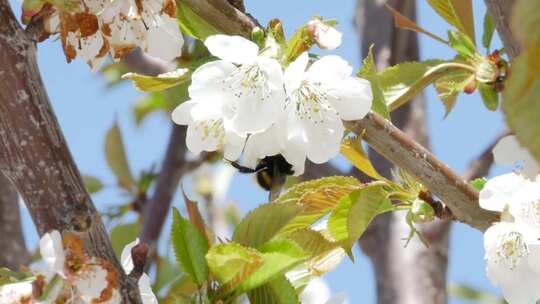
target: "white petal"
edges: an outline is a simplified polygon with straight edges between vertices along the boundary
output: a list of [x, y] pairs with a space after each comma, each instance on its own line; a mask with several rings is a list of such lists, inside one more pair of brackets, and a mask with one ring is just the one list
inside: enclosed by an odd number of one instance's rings
[[187, 125], [193, 122], [193, 120], [191, 112], [193, 108], [193, 107], [197, 105], [197, 102], [192, 100], [188, 100], [179, 105], [175, 108], [171, 114], [172, 119], [176, 124], [181, 125]]
[[223, 95], [225, 90], [224, 85], [225, 79], [237, 68], [232, 64], [222, 60], [217, 60], [204, 64], [195, 70], [191, 78], [192, 81], [188, 89], [189, 95], [192, 98], [205, 98], [209, 96]]
[[515, 194], [519, 192], [524, 185], [526, 185], [525, 180], [515, 173], [510, 173], [495, 177], [489, 180], [481, 191], [480, 190], [479, 201], [480, 207], [487, 210], [496, 211], [503, 211], [506, 205], [516, 200]]
[[147, 33], [146, 46], [146, 52], [151, 56], [159, 58], [167, 61], [171, 61], [180, 56], [182, 52], [183, 38], [178, 26], [176, 19], [166, 16], [161, 16], [161, 23], [157, 26], [151, 26]]
[[328, 55], [330, 56], [325, 56], [314, 62], [309, 68], [307, 73], [309, 81], [316, 83], [318, 82], [326, 85], [337, 84], [351, 76], [353, 69], [347, 62], [339, 56], [335, 55]]
[[342, 39], [342, 34], [333, 27], [324, 23], [319, 19], [315, 18], [308, 23], [308, 29], [312, 37], [321, 49], [335, 49], [341, 45]]
[[[522, 223], [531, 228], [540, 231], [540, 183], [536, 182], [531, 182], [524, 178], [523, 184], [513, 196], [509, 206], [509, 211], [515, 219], [518, 224]], [[540, 235], [538, 235], [534, 238], [537, 239]]]
[[346, 294], [342, 293], [339, 293], [337, 294], [328, 300], [325, 304], [342, 304], [346, 302], [347, 298]]
[[147, 274], [143, 273], [140, 278], [138, 283], [139, 289], [141, 295], [142, 303], [145, 304], [156, 304], [158, 303], [157, 299], [152, 290], [149, 276]]
[[238, 64], [252, 63], [258, 55], [259, 48], [256, 44], [240, 36], [219, 35], [210, 36], [203, 42], [211, 54], [223, 60]]
[[534, 158], [527, 149], [523, 148], [519, 143], [517, 139], [514, 135], [510, 135], [501, 139], [493, 149], [492, 151], [493, 153], [495, 162], [499, 164], [511, 164], [522, 163], [522, 167], [520, 171], [526, 176], [531, 179], [534, 179], [538, 174], [540, 169], [538, 164]]
[[284, 73], [284, 83], [288, 94], [290, 94], [299, 87], [301, 83], [304, 79], [307, 66], [309, 62], [309, 57], [307, 52], [303, 52], [298, 58], [288, 65]]
[[131, 251], [135, 246], [139, 244], [139, 240], [137, 237], [137, 239], [130, 243], [125, 246], [122, 251], [121, 256], [121, 263], [123, 268], [125, 272], [129, 274], [133, 269], [134, 267], [132, 258]]
[[196, 124], [193, 124], [188, 127], [186, 138], [186, 144], [189, 150], [194, 153], [197, 154], [203, 151], [209, 151], [209, 152], [218, 150], [222, 146], [224, 138], [224, 131], [221, 122], [217, 121], [201, 121]]
[[6, 284], [0, 286], [0, 303], [25, 303], [21, 300], [32, 296], [33, 287], [31, 282], [19, 282], [17, 283]]
[[353, 77], [349, 77], [343, 81], [340, 85], [334, 88], [329, 88], [328, 93], [328, 101], [337, 112], [341, 119], [346, 120], [356, 120], [362, 118], [370, 111], [373, 97], [370, 82], [364, 79]]
[[51, 231], [51, 232], [44, 234], [40, 240], [40, 253], [42, 258], [46, 264], [49, 269], [60, 275], [64, 276], [64, 266], [65, 256], [63, 248], [62, 237], [60, 233], [56, 230]]
[[239, 135], [232, 131], [226, 131], [224, 141], [225, 142], [224, 147], [224, 157], [228, 160], [232, 161], [237, 160], [240, 156], [244, 147], [245, 141], [246, 141], [245, 137]]
[[330, 289], [324, 280], [320, 278], [314, 278], [307, 285], [299, 296], [299, 299], [302, 304], [324, 304], [330, 297]]
[[246, 142], [244, 153], [244, 162], [247, 167], [251, 168], [255, 168], [259, 159], [262, 159], [267, 156], [272, 156], [280, 153], [284, 147], [283, 142], [285, 135], [280, 126], [284, 123], [280, 122], [273, 125], [267, 130], [250, 135]]
[[102, 291], [108, 286], [107, 275], [108, 274], [107, 270], [99, 266], [93, 266], [92, 268], [85, 272], [81, 275], [76, 277], [73, 284], [77, 289], [80, 294], [81, 299], [82, 299], [88, 303], [93, 303], [92, 299], [99, 299]]

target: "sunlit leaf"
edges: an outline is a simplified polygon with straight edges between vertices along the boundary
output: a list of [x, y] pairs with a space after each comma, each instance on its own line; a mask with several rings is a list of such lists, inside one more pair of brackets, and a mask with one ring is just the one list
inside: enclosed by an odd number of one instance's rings
[[457, 51], [460, 55], [466, 58], [474, 58], [476, 53], [477, 53], [475, 45], [473, 41], [466, 35], [459, 31], [449, 30], [448, 32], [449, 44], [453, 49]]
[[471, 301], [471, 303], [484, 304], [506, 304], [505, 300], [496, 296], [496, 295], [485, 292], [463, 284], [450, 284], [448, 289], [448, 293], [452, 298]]
[[191, 276], [195, 283], [197, 283], [199, 286], [206, 282], [208, 278], [208, 267], [205, 258], [205, 256], [208, 251], [208, 243], [204, 237], [195, 226], [181, 216], [177, 209], [173, 207], [173, 221], [171, 231], [171, 239], [178, 263], [183, 270]]
[[128, 163], [123, 140], [118, 124], [115, 122], [111, 128], [107, 133], [105, 143], [105, 151], [107, 163], [117, 179], [119, 185], [128, 190], [136, 184], [130, 169]]
[[488, 180], [485, 178], [477, 178], [473, 180], [468, 183], [478, 191], [481, 191], [487, 182]]
[[126, 245], [134, 241], [138, 237], [140, 230], [140, 224], [136, 222], [133, 223], [123, 224], [114, 227], [111, 231], [110, 236], [113, 249], [117, 257], [120, 257], [122, 251]]
[[421, 27], [409, 18], [405, 16], [387, 4], [385, 4], [386, 8], [393, 14], [395, 26], [398, 28], [411, 30], [415, 32], [422, 33], [440, 42], [445, 44], [447, 43], [445, 40]]
[[265, 304], [300, 304], [298, 296], [294, 288], [284, 275], [275, 278], [263, 285], [248, 292], [248, 296], [250, 303]]
[[219, 34], [219, 31], [213, 26], [198, 15], [190, 7], [189, 2], [181, 0], [176, 0], [177, 6], [177, 19], [181, 29], [183, 33], [188, 35], [199, 40], [204, 41], [209, 35]]
[[483, 22], [483, 27], [482, 44], [488, 51], [490, 50], [490, 46], [492, 41], [495, 30], [495, 25], [492, 17], [488, 10], [486, 11]]
[[442, 77], [434, 82], [434, 86], [437, 92], [439, 97], [443, 103], [445, 107], [445, 118], [451, 112], [455, 105], [457, 100], [458, 95], [463, 91], [465, 87], [471, 80], [474, 81], [474, 74], [468, 71], [462, 70], [458, 70], [447, 73], [449, 74]]
[[181, 190], [184, 200], [190, 221], [199, 231], [206, 239], [209, 246], [212, 244], [210, 237], [209, 237], [206, 225], [202, 216], [196, 202], [193, 201], [188, 198], [182, 186]]
[[85, 175], [83, 175], [83, 180], [85, 187], [90, 194], [92, 194], [100, 191], [103, 187], [103, 183], [97, 178], [93, 176]]
[[358, 71], [358, 76], [366, 79], [370, 82], [372, 91], [373, 99], [372, 110], [387, 119], [391, 119], [389, 113], [387, 106], [387, 102], [384, 95], [382, 91], [381, 84], [379, 78], [377, 74], [377, 70], [373, 56], [372, 51], [374, 45], [371, 45], [368, 52], [368, 55], [364, 58], [362, 68]]
[[491, 111], [495, 111], [498, 109], [499, 103], [499, 95], [492, 86], [484, 83], [478, 82], [480, 83], [476, 84], [484, 104], [487, 109]]
[[320, 188], [325, 186], [332, 185], [348, 187], [355, 187], [360, 185], [360, 183], [357, 179], [353, 177], [339, 176], [330, 176], [322, 178], [305, 182], [299, 183], [289, 188], [286, 192], [276, 199], [275, 203], [281, 203], [298, 202], [307, 192], [314, 191]]
[[447, 22], [454, 27], [468, 36], [473, 43], [475, 40], [474, 19], [473, 14], [472, 0], [428, 0], [428, 2], [435, 11]]
[[361, 138], [353, 138], [344, 140], [341, 145], [341, 154], [351, 162], [357, 169], [371, 177], [375, 179], [380, 180], [384, 179], [376, 170], [373, 166], [366, 153], [365, 153], [361, 144]]
[[139, 90], [145, 92], [159, 92], [178, 85], [189, 80], [191, 74], [189, 70], [190, 69], [180, 68], [174, 71], [158, 75], [159, 76], [148, 76], [130, 72], [123, 75], [121, 79], [125, 79], [133, 81], [134, 86]]

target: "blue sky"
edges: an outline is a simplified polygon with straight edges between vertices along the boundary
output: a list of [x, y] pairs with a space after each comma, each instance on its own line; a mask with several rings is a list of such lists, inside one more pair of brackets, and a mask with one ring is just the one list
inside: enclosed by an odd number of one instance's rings
[[[123, 132], [128, 152], [128, 158], [134, 172], [149, 168], [154, 163], [159, 163], [163, 155], [169, 133], [170, 123], [166, 115], [156, 114], [151, 116], [140, 127], [136, 127], [131, 111], [131, 106], [141, 95], [128, 84], [108, 90], [102, 77], [93, 74], [83, 62], [77, 61], [67, 64], [58, 41], [48, 41], [39, 45], [39, 66], [54, 109], [79, 169], [85, 174], [97, 176], [109, 185], [113, 185], [115, 181], [106, 164], [103, 149], [104, 135], [116, 118]], [[504, 119], [500, 112], [492, 113], [485, 110], [478, 95], [461, 96], [455, 110], [444, 120], [444, 109], [431, 88], [427, 92], [429, 126], [432, 148], [438, 157], [457, 172], [463, 172], [469, 161], [481, 152], [504, 127]], [[356, 33], [353, 26], [353, 17], [356, 1], [352, 0], [331, 1], [323, 0], [270, 1], [246, 0], [248, 11], [264, 24], [272, 18], [279, 18], [284, 22], [286, 31], [290, 34], [312, 16], [318, 15], [339, 20], [339, 28], [344, 34], [344, 44], [334, 52], [346, 59], [357, 69], [361, 61]], [[461, 224], [455, 224], [451, 231], [449, 282], [465, 283], [490, 292], [497, 292], [485, 278], [481, 233]], [[349, 303], [374, 303], [375, 299], [372, 271], [368, 260], [356, 250], [357, 261], [354, 265], [346, 259], [340, 267], [326, 277], [334, 292], [342, 291], [348, 294]], [[228, 198], [237, 202], [244, 213], [265, 201], [266, 194], [257, 187], [249, 176], [236, 175]], [[419, 1], [418, 16], [419, 24], [444, 37], [448, 27], [423, 1]], [[420, 40], [422, 58], [452, 58], [453, 52], [447, 47], [422, 36]], [[125, 198], [113, 189], [108, 189], [94, 196], [94, 202], [100, 208], [111, 204], [124, 202]], [[37, 238], [28, 215], [24, 212], [25, 233], [31, 247], [35, 247]], [[473, 1], [477, 27], [477, 35], [482, 32], [481, 23], [485, 10], [482, 1]], [[173, 205], [181, 207], [182, 200], [177, 195]]]

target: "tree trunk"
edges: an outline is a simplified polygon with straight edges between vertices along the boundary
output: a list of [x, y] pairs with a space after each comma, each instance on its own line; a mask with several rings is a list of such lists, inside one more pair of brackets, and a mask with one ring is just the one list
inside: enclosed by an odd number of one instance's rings
[[[446, 302], [446, 278], [449, 222], [437, 220], [419, 228], [430, 244], [429, 249], [415, 238], [410, 242], [407, 248], [403, 248], [404, 244], [403, 238], [407, 237], [410, 228], [405, 224], [404, 213], [394, 212], [377, 217], [360, 240], [361, 247], [371, 260], [376, 278], [377, 303], [435, 304]], [[374, 56], [378, 70], [402, 61], [419, 60], [418, 43], [416, 33], [395, 28], [392, 16], [384, 6], [384, 1], [358, 0], [357, 26], [361, 41], [362, 57], [366, 57], [369, 45], [374, 44]], [[424, 147], [428, 147], [428, 141], [424, 97], [420, 96], [392, 113], [392, 122]], [[402, 1], [393, 0], [385, 2], [414, 21], [416, 6], [413, 0]], [[371, 159], [381, 174], [387, 176], [391, 175], [392, 164], [374, 151], [370, 151]]]
[[84, 187], [83, 181], [70, 153], [51, 106], [40, 76], [36, 60], [36, 44], [17, 22], [6, 0], [0, 0], [0, 169], [18, 190], [25, 202], [40, 235], [52, 230], [68, 231], [77, 234], [84, 242], [87, 255], [102, 258], [112, 263], [120, 274], [119, 286], [124, 303], [141, 303], [136, 283], [125, 274], [115, 255], [100, 217]]

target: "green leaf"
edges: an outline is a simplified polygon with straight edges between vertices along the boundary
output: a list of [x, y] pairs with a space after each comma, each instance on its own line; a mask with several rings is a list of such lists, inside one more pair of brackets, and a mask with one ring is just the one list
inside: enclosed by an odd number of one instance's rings
[[222, 292], [230, 291], [234, 289], [243, 282], [256, 270], [263, 264], [263, 258], [261, 254], [254, 249], [242, 246], [235, 243], [227, 243], [225, 244], [221, 244], [211, 247], [206, 255], [206, 259], [209, 268], [215, 278], [224, 286]]
[[130, 243], [138, 237], [140, 230], [140, 224], [136, 222], [133, 223], [123, 224], [114, 227], [111, 231], [110, 236], [113, 249], [117, 257], [121, 256], [122, 251], [126, 245]]
[[458, 31], [449, 30], [448, 33], [449, 43], [451, 47], [455, 50], [462, 56], [466, 58], [474, 58], [477, 51], [475, 46], [468, 36]]
[[490, 14], [489, 11], [486, 11], [483, 22], [483, 27], [482, 44], [488, 51], [489, 52], [491, 44], [495, 29], [495, 25], [493, 19]]
[[83, 180], [85, 187], [90, 194], [96, 193], [100, 191], [103, 187], [103, 183], [97, 178], [93, 176], [85, 175], [83, 175]]
[[158, 257], [156, 263], [157, 268], [156, 275], [156, 279], [154, 287], [155, 290], [158, 291], [160, 290], [174, 281], [181, 278], [183, 274], [168, 258]]
[[360, 186], [360, 182], [356, 178], [352, 177], [340, 176], [331, 176], [305, 182], [299, 183], [291, 187], [283, 194], [276, 199], [275, 203], [281, 203], [298, 202], [306, 193], [316, 191], [326, 186], [341, 186], [346, 188], [349, 187], [355, 188]]
[[276, 240], [264, 244], [259, 250], [263, 259], [263, 264], [248, 277], [237, 289], [238, 292], [245, 292], [253, 289], [275, 278], [280, 276], [308, 258], [305, 252], [297, 245], [293, 241], [283, 240]]
[[488, 180], [487, 179], [483, 177], [484, 178], [477, 178], [469, 182], [470, 185], [477, 190], [480, 191], [483, 189]]
[[123, 75], [121, 79], [132, 80], [135, 87], [139, 90], [143, 92], [157, 92], [165, 90], [172, 87], [176, 86], [189, 80], [191, 75], [189, 69], [181, 68], [174, 71], [158, 75], [159, 76], [148, 76], [130, 72]]
[[177, 6], [177, 19], [181, 29], [182, 33], [186, 34], [196, 39], [203, 41], [209, 36], [220, 33], [217, 29], [198, 15], [190, 8], [189, 1], [180, 0], [176, 0]]
[[310, 258], [315, 258], [315, 259], [332, 251], [340, 246], [340, 244], [332, 241], [325, 237], [321, 232], [310, 229], [302, 229], [293, 232], [287, 235], [286, 238], [293, 241], [302, 248], [305, 252], [309, 254]]
[[444, 104], [446, 112], [445, 113], [445, 118], [451, 112], [455, 105], [458, 97], [459, 93], [463, 91], [466, 86], [471, 80], [474, 81], [474, 74], [468, 71], [461, 70], [457, 70], [448, 73], [448, 75], [442, 77], [434, 82], [434, 86], [438, 94], [438, 96]]
[[292, 203], [283, 203], [285, 204], [270, 203], [264, 204], [248, 213], [236, 228], [232, 238], [233, 241], [246, 246], [257, 248], [277, 235], [279, 231], [283, 228], [295, 217], [299, 214], [301, 207], [294, 202]]
[[348, 196], [343, 199], [331, 215], [328, 221], [328, 228], [332, 237], [338, 241], [344, 241], [347, 249], [349, 249], [363, 233], [371, 221], [377, 215], [393, 209], [391, 202], [387, 199], [387, 195], [382, 185], [378, 184], [373, 184], [354, 191]]
[[470, 303], [485, 304], [505, 304], [507, 303], [504, 299], [500, 298], [495, 295], [461, 284], [450, 284], [448, 289], [448, 293], [452, 298], [464, 300], [473, 301]]
[[358, 73], [358, 76], [366, 79], [370, 82], [373, 96], [372, 110], [385, 118], [389, 120], [390, 118], [389, 112], [387, 106], [387, 102], [384, 95], [382, 90], [380, 81], [377, 72], [372, 52], [373, 45], [371, 45], [368, 52], [368, 55], [364, 58], [362, 67]]
[[475, 41], [475, 36], [473, 12], [472, 0], [428, 0], [428, 2], [433, 9], [447, 22], [468, 36], [470, 40]]
[[495, 111], [498, 109], [499, 103], [499, 95], [491, 85], [479, 82], [478, 81], [477, 86], [477, 87], [479, 91], [482, 98], [484, 104], [487, 109], [491, 111]]
[[107, 132], [105, 142], [105, 151], [107, 163], [117, 179], [119, 186], [129, 191], [136, 183], [130, 170], [127, 159], [124, 145], [121, 133], [118, 124], [115, 122], [109, 131]]
[[173, 221], [171, 234], [171, 238], [178, 263], [183, 270], [190, 275], [196, 284], [200, 286], [206, 282], [208, 278], [208, 267], [205, 258], [205, 256], [208, 251], [208, 243], [204, 237], [195, 226], [181, 216], [179, 212], [176, 208], [173, 208]]
[[292, 285], [284, 275], [282, 275], [257, 288], [253, 289], [252, 291], [248, 292], [248, 296], [251, 303], [264, 304], [300, 304], [297, 293]]
[[389, 4], [385, 4], [386, 8], [393, 14], [395, 27], [398, 28], [405, 29], [424, 34], [430, 37], [435, 40], [440, 42], [444, 44], [448, 44], [445, 40], [421, 27], [415, 22], [409, 18], [393, 8]]

